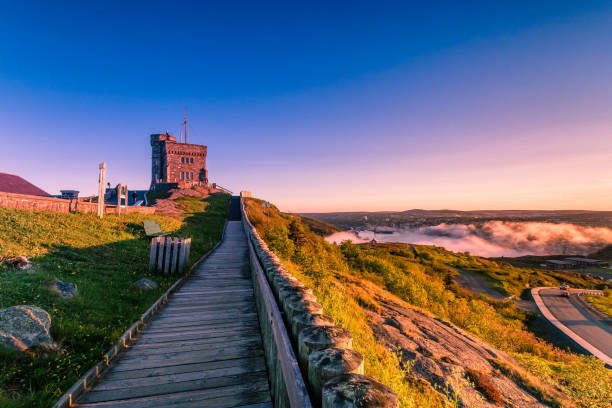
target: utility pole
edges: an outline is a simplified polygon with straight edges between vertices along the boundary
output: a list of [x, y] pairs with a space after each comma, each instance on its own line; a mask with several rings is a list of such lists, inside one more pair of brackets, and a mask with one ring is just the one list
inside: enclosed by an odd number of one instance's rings
[[99, 180], [98, 203], [98, 217], [103, 218], [105, 208], [104, 205], [104, 189], [105, 181], [106, 163], [102, 162], [99, 166]]
[[185, 121], [184, 119], [185, 132], [184, 136], [185, 144], [187, 144], [187, 112], [185, 107]]

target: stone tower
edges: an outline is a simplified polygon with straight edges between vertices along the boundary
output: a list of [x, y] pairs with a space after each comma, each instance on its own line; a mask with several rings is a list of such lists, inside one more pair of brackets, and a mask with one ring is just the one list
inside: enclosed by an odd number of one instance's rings
[[152, 149], [152, 169], [151, 190], [156, 190], [170, 188], [174, 187], [185, 188], [195, 185], [208, 185], [208, 173], [206, 169], [206, 164], [207, 146], [177, 142], [175, 137], [167, 133], [163, 134], [153, 134], [149, 137]]

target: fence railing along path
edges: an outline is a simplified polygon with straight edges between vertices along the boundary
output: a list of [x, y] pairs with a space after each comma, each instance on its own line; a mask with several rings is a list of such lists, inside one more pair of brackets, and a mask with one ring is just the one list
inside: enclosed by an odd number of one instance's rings
[[140, 334], [135, 343], [108, 370], [104, 377], [77, 402], [76, 406], [89, 407], [241, 407], [260, 408], [271, 407], [269, 383], [249, 264], [247, 239], [240, 221], [228, 221], [223, 242], [205, 261]]

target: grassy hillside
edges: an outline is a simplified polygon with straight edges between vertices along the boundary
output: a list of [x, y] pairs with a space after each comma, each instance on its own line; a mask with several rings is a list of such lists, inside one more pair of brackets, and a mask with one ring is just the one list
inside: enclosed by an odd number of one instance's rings
[[342, 229], [332, 224], [312, 218], [304, 216], [297, 215], [302, 223], [303, 224], [316, 234], [324, 237], [332, 234], [336, 232], [342, 231]]
[[[488, 276], [502, 292], [519, 297], [527, 287], [555, 284], [575, 278], [552, 273], [520, 268], [430, 246], [412, 246], [405, 244], [372, 244], [356, 245], [344, 242], [341, 246], [329, 244], [315, 234], [296, 217], [281, 213], [274, 207], [265, 215], [258, 200], [252, 199], [248, 202], [249, 217], [269, 246], [281, 258], [288, 269], [307, 284], [311, 286], [327, 314], [333, 317], [338, 325], [348, 328], [355, 335], [354, 348], [366, 358], [366, 373], [391, 386], [398, 395], [403, 407], [426, 407], [455, 406], [457, 402], [452, 395], [415, 378], [410, 371], [410, 366], [401, 366], [398, 357], [378, 343], [370, 327], [367, 311], [378, 307], [369, 291], [355, 291], [348, 281], [356, 279], [373, 283], [416, 307], [453, 323], [492, 345], [508, 353], [520, 362], [522, 369], [512, 373], [520, 384], [548, 406], [609, 407], [612, 402], [612, 375], [600, 361], [556, 348], [529, 330], [530, 315], [515, 306], [513, 301], [499, 302], [463, 290], [454, 283], [455, 267], [478, 271]], [[573, 285], [597, 286], [602, 282], [583, 280], [572, 281]]]
[[589, 257], [597, 259], [612, 261], [612, 245], [607, 245], [607, 246], [596, 252], [590, 255]]
[[[0, 208], [0, 257], [25, 255], [32, 258], [33, 267], [26, 272], [19, 272], [8, 266], [0, 267], [0, 308], [22, 304], [35, 305], [48, 311], [52, 318], [51, 333], [59, 348], [55, 352], [24, 354], [0, 349], [0, 407], [49, 407], [91, 366], [102, 359], [102, 355], [118, 338], [178, 277], [148, 274], [148, 261], [150, 242], [144, 235], [142, 220], [156, 220], [164, 230], [172, 232], [173, 236], [192, 237], [191, 263], [193, 263], [220, 239], [229, 205], [229, 195], [216, 194], [206, 198], [184, 197], [178, 201], [185, 214], [173, 216], [131, 214], [126, 216], [107, 215], [102, 221], [93, 214], [62, 214], [47, 212], [30, 212]], [[54, 278], [78, 284], [79, 296], [66, 302], [48, 288]], [[159, 282], [160, 289], [148, 291], [139, 290], [133, 283], [144, 276]]]
[[594, 306], [598, 310], [611, 318], [612, 318], [612, 290], [606, 289], [604, 292], [604, 296], [587, 296], [586, 300]]

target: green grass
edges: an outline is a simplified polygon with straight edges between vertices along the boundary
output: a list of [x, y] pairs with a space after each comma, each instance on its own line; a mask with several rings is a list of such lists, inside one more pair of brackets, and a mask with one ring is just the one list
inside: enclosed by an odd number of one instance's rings
[[[189, 210], [183, 216], [173, 216], [131, 214], [122, 216], [108, 215], [100, 221], [94, 214], [65, 214], [46, 212], [31, 212], [0, 208], [0, 256], [31, 256], [33, 265], [29, 272], [20, 272], [6, 266], [0, 269], [0, 308], [22, 304], [35, 305], [48, 311], [52, 318], [51, 333], [59, 348], [55, 352], [26, 354], [4, 349], [0, 350], [0, 407], [49, 407], [91, 366], [102, 359], [103, 355], [118, 338], [178, 277], [148, 274], [150, 239], [145, 238], [142, 226], [142, 220], [154, 220], [174, 236], [192, 237], [191, 264], [212, 247], [220, 239], [229, 205], [229, 195], [215, 194], [204, 200], [192, 197], [179, 199], [178, 204]], [[48, 289], [49, 282], [56, 278], [78, 284], [79, 295], [73, 299], [65, 301]], [[139, 290], [133, 283], [143, 277], [149, 277], [160, 284], [160, 289], [148, 291]]]
[[146, 191], [147, 202], [149, 206], [151, 206], [155, 204], [157, 199], [164, 199], [169, 197], [170, 193], [166, 191], [148, 191], [147, 193]]
[[330, 224], [320, 220], [304, 216], [297, 215], [302, 223], [303, 224], [316, 234], [324, 237], [332, 234], [336, 232], [342, 231], [342, 229], [332, 224]]
[[604, 292], [604, 296], [589, 296], [585, 299], [598, 310], [603, 313], [607, 315], [608, 317], [612, 318], [612, 290], [606, 289]]
[[[262, 212], [259, 200], [249, 199], [248, 204], [248, 215], [270, 248], [281, 258], [288, 269], [312, 288], [325, 312], [335, 319], [337, 324], [351, 330], [355, 337], [353, 347], [364, 355], [366, 362], [366, 373], [391, 387], [398, 394], [402, 407], [433, 407], [457, 405], [452, 395], [445, 398], [411, 376], [408, 367], [401, 367], [397, 358], [377, 343], [369, 326], [365, 309], [376, 310], [376, 303], [370, 295], [379, 286], [407, 302], [453, 323], [494, 346], [509, 353], [519, 361], [520, 366], [506, 368], [516, 379], [546, 404], [554, 406], [609, 407], [612, 402], [612, 375], [599, 360], [556, 348], [529, 330], [532, 315], [514, 306], [512, 301], [494, 301], [484, 296], [468, 292], [455, 285], [454, 277], [457, 272], [449, 266], [471, 270], [487, 276], [501, 292], [509, 295], [522, 296], [530, 287], [556, 285], [562, 282], [570, 282], [573, 286], [596, 287], [603, 285], [601, 281], [556, 272], [522, 268], [460, 253], [454, 253], [438, 247], [416, 245], [413, 251], [408, 244], [329, 244], [315, 234], [297, 218], [280, 212], [273, 206], [267, 215]], [[355, 284], [351, 281], [368, 283]]]

